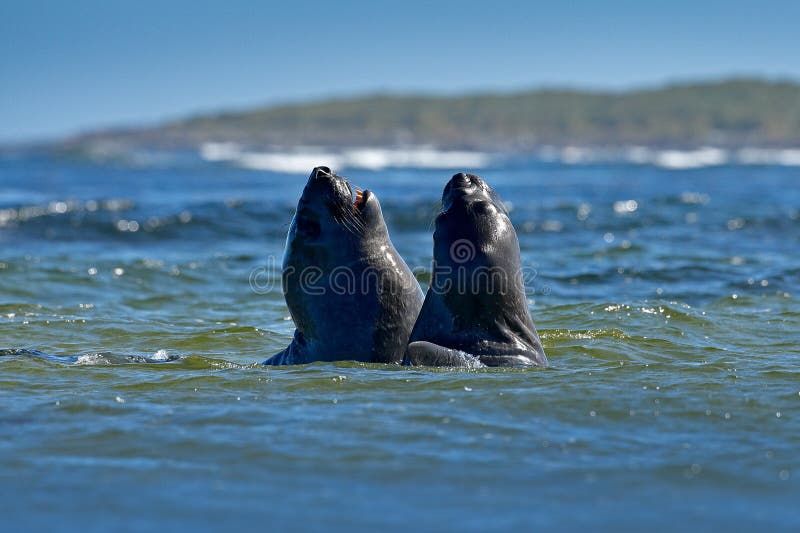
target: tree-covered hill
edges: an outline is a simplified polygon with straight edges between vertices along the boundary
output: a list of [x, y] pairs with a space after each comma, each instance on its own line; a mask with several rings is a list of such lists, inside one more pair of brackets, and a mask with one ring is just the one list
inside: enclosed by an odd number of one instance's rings
[[72, 138], [63, 144], [68, 147], [103, 141], [153, 147], [189, 147], [207, 141], [232, 141], [254, 147], [298, 145], [350, 146], [431, 144], [441, 147], [462, 147], [502, 149], [546, 144], [688, 146], [703, 144], [730, 145], [800, 145], [800, 84], [794, 82], [735, 79], [723, 81], [677, 84], [659, 88], [617, 92], [546, 89], [504, 94], [480, 94], [457, 96], [414, 96], [376, 95], [196, 116], [149, 128], [101, 131]]

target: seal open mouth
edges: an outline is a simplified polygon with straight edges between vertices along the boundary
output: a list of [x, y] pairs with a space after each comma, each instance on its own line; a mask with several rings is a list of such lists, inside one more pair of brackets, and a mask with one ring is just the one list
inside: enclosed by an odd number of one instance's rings
[[361, 212], [366, 204], [368, 192], [370, 191], [366, 190], [362, 191], [362, 190], [358, 188], [354, 188], [354, 197], [353, 204], [357, 212]]

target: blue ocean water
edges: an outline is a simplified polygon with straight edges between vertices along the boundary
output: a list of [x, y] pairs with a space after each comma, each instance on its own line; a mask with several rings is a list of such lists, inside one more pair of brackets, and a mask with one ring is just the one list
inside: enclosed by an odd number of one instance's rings
[[[515, 529], [530, 528], [797, 530], [800, 525], [800, 348], [800, 167], [728, 165], [678, 170], [626, 163], [563, 164], [516, 158], [478, 169], [343, 169], [354, 183], [377, 193], [397, 249], [427, 284], [432, 250], [432, 222], [443, 185], [454, 171], [471, 170], [488, 180], [509, 205], [520, 240], [524, 265], [536, 273], [529, 285], [530, 308], [551, 364], [548, 369], [451, 371], [344, 363], [268, 369], [258, 364], [290, 341], [293, 328], [278, 284], [285, 234], [305, 177], [208, 163], [186, 153], [159, 158], [99, 162], [50, 156], [8, 156], [0, 161], [0, 379], [0, 530], [92, 530], [335, 528]], [[268, 286], [255, 291], [249, 281], [255, 271]]]

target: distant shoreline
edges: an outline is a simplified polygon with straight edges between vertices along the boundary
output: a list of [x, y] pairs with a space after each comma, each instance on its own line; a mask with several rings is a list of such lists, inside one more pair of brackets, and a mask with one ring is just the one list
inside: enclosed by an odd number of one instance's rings
[[194, 149], [164, 149], [112, 144], [97, 143], [79, 151], [42, 149], [0, 152], [0, 160], [11, 158], [40, 157], [84, 161], [91, 164], [138, 167], [162, 167], [204, 164], [224, 166], [248, 170], [305, 175], [315, 166], [324, 164], [340, 171], [358, 170], [377, 171], [388, 169], [470, 170], [475, 171], [539, 165], [622, 165], [647, 166], [670, 170], [685, 170], [729, 166], [763, 166], [800, 168], [800, 148], [750, 147], [728, 148], [705, 146], [685, 149], [648, 147], [639, 145], [595, 147], [570, 145], [566, 146], [547, 145], [528, 150], [485, 151], [440, 149], [430, 146], [380, 147], [322, 147], [302, 146], [255, 149], [228, 142], [207, 142]]
[[769, 149], [800, 147], [800, 82], [733, 79], [680, 84], [622, 92], [545, 89], [514, 93], [455, 96], [369, 96], [260, 108], [251, 110], [200, 115], [148, 127], [105, 129], [58, 140], [19, 147], [74, 152], [94, 151], [98, 146], [115, 146], [121, 149], [198, 149], [206, 143], [231, 143], [251, 151], [275, 151], [302, 145], [338, 150], [356, 146], [368, 148], [423, 146], [444, 150], [512, 152], [538, 150], [548, 146], [557, 148], [580, 147], [595, 149], [632, 146], [660, 149], [688, 150], [711, 146], [726, 150], [754, 147]]

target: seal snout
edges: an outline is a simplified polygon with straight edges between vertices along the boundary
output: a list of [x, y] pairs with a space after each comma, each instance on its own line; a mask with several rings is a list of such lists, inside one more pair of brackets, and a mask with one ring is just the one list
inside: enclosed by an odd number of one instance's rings
[[335, 173], [328, 166], [317, 166], [312, 170], [304, 190], [303, 197], [300, 199], [310, 200], [314, 198], [333, 200], [341, 203], [345, 197], [349, 197], [351, 194], [350, 187], [347, 181]]
[[445, 208], [449, 207], [455, 200], [468, 197], [478, 189], [480, 188], [481, 181], [479, 177], [472, 174], [462, 173], [454, 174], [445, 187], [443, 192], [442, 201]]
[[463, 173], [458, 173], [452, 176], [451, 180], [455, 185], [462, 186], [467, 186], [471, 183], [471, 179], [470, 175], [462, 172]]
[[329, 167], [323, 166], [318, 166], [313, 169], [311, 175], [312, 178], [328, 177], [332, 177], [333, 173]]
[[448, 185], [451, 190], [455, 189], [459, 189], [470, 188], [476, 183], [477, 177], [471, 174], [463, 173], [464, 172], [453, 175]]
[[444, 189], [445, 194], [457, 191], [469, 192], [478, 189], [482, 190], [486, 188], [483, 181], [479, 176], [473, 174], [463, 173], [454, 174]]

